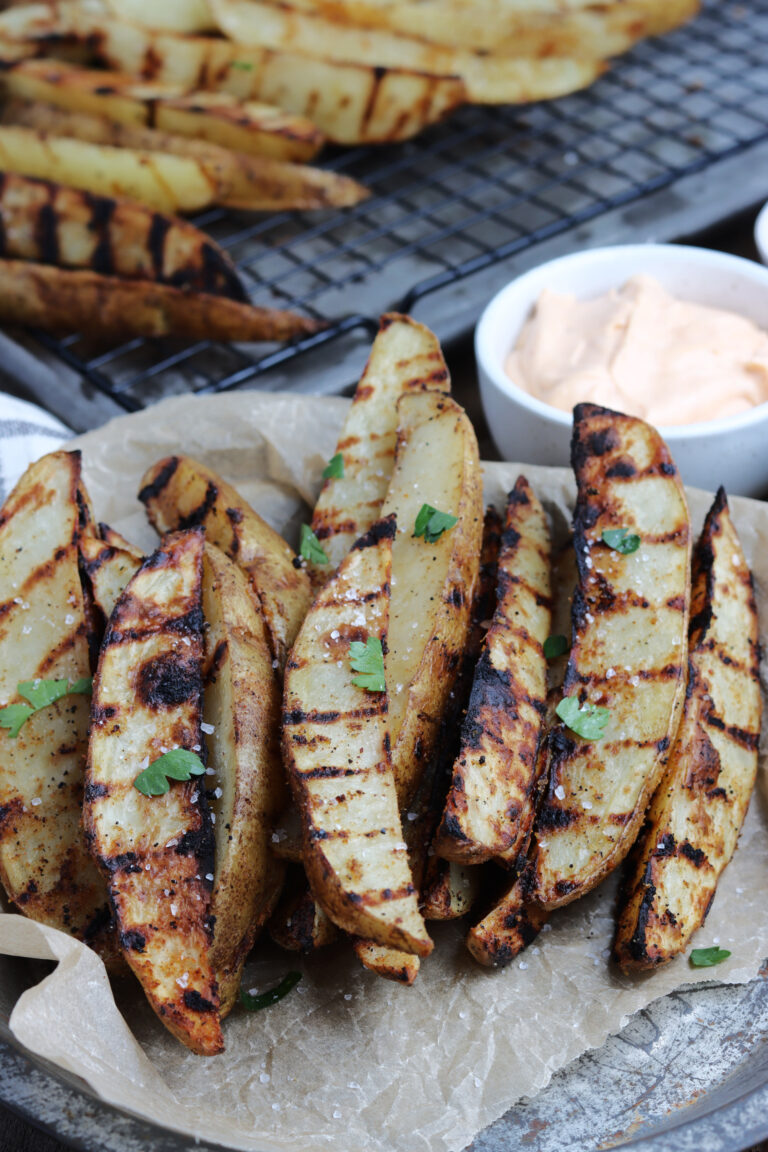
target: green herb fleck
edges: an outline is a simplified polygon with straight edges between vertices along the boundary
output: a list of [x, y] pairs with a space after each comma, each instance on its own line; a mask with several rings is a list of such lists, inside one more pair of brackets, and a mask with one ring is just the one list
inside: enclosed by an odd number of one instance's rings
[[134, 787], [144, 795], [149, 797], [166, 794], [170, 789], [169, 779], [188, 781], [192, 776], [205, 775], [205, 766], [197, 755], [189, 750], [177, 748], [162, 755], [139, 774], [134, 781]]
[[610, 709], [588, 704], [580, 705], [578, 697], [563, 697], [557, 706], [556, 713], [571, 730], [586, 740], [600, 740], [604, 735], [604, 730], [610, 717]]
[[32, 715], [64, 697], [71, 694], [90, 695], [92, 691], [92, 678], [86, 677], [73, 682], [67, 679], [55, 680], [38, 679], [19, 683], [17, 689], [19, 694], [29, 702], [25, 705], [19, 704], [10, 705], [0, 710], [0, 728], [8, 728], [10, 737], [16, 738], [25, 722]]
[[254, 67], [253, 63], [243, 60], [235, 60], [230, 62], [229, 67], [232, 69], [246, 71], [252, 71]]
[[625, 528], [611, 529], [602, 531], [602, 541], [610, 548], [624, 555], [636, 552], [640, 545], [640, 537]]
[[277, 986], [263, 993], [256, 995], [240, 990], [240, 1003], [249, 1011], [258, 1011], [268, 1007], [282, 1000], [302, 979], [302, 973], [290, 970]]
[[300, 554], [303, 558], [312, 563], [325, 565], [329, 563], [328, 557], [309, 525], [304, 524], [301, 528], [300, 549]]
[[324, 479], [328, 479], [343, 478], [345, 474], [344, 463], [344, 459], [342, 453], [337, 453], [331, 459], [322, 474]]
[[423, 536], [427, 543], [435, 543], [443, 533], [451, 529], [456, 525], [458, 518], [447, 513], [442, 512], [425, 503], [421, 508], [416, 518], [413, 537]]
[[714, 966], [724, 961], [730, 957], [732, 953], [728, 950], [722, 949], [716, 946], [707, 948], [693, 949], [690, 954], [689, 958], [689, 962], [692, 967], [702, 968]]
[[365, 643], [354, 641], [350, 643], [350, 662], [352, 671], [362, 674], [353, 678], [353, 684], [370, 692], [382, 692], [386, 691], [383, 651], [380, 639], [370, 636]]
[[556, 634], [548, 637], [545, 641], [543, 647], [543, 652], [546, 659], [551, 660], [556, 658], [562, 655], [568, 651], [570, 646], [566, 636], [561, 634]]

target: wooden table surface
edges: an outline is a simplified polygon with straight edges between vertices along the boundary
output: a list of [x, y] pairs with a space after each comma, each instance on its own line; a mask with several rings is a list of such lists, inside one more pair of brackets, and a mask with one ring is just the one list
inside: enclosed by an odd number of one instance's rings
[[[467, 344], [456, 351], [451, 358], [450, 368], [454, 381], [464, 383], [455, 388], [458, 398], [465, 406], [477, 429], [480, 443], [481, 457], [487, 459], [496, 457], [482, 412], [477, 391], [471, 345]], [[0, 1152], [66, 1152], [72, 1145], [66, 1145], [25, 1123], [0, 1106]], [[752, 238], [753, 213], [721, 227], [698, 241], [706, 245], [755, 259], [757, 255]], [[768, 1152], [768, 1140], [762, 1143], [743, 1152]], [[7, 390], [23, 396], [25, 390], [12, 381]]]

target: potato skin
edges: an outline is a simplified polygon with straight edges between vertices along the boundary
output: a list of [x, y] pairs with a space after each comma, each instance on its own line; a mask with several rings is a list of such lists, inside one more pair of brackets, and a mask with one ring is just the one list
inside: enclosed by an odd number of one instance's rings
[[717, 884], [734, 851], [756, 777], [762, 706], [759, 678], [759, 628], [752, 581], [730, 514], [724, 490], [720, 489], [708, 514], [694, 558], [692, 612], [689, 651], [689, 677], [682, 721], [661, 783], [651, 803], [644, 831], [631, 855], [613, 952], [624, 972], [657, 968], [685, 950], [694, 932], [702, 925], [716, 893]]

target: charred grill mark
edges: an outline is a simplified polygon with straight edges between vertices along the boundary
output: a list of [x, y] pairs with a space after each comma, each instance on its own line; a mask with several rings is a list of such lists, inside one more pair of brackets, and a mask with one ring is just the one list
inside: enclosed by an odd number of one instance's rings
[[165, 622], [165, 631], [175, 635], [194, 637], [201, 635], [204, 627], [204, 620], [202, 608], [198, 606], [181, 615]]
[[652, 853], [653, 856], [658, 859], [674, 856], [676, 851], [676, 842], [673, 833], [667, 832], [662, 835], [658, 841]]
[[88, 781], [84, 789], [84, 802], [89, 803], [108, 796], [110, 792], [109, 786], [103, 783]]
[[614, 479], [633, 478], [637, 476], [638, 472], [632, 460], [628, 458], [621, 458], [607, 468], [605, 474], [607, 478]]
[[581, 819], [582, 814], [574, 809], [564, 809], [545, 800], [538, 813], [536, 820], [537, 831], [563, 830]]
[[216, 1006], [212, 1001], [205, 998], [196, 989], [189, 989], [184, 992], [183, 999], [184, 1006], [189, 1010], [202, 1013], [209, 1013], [217, 1011]]
[[58, 231], [58, 220], [56, 211], [51, 201], [41, 205], [35, 221], [36, 244], [41, 262], [51, 264], [56, 264], [60, 263]]
[[208, 677], [214, 680], [226, 658], [228, 650], [228, 641], [225, 639], [220, 641], [213, 653], [211, 658], [210, 667], [208, 671]]
[[114, 718], [118, 713], [118, 707], [111, 705], [101, 705], [94, 703], [91, 710], [91, 728], [102, 726], [108, 721]]
[[[366, 593], [356, 593], [354, 602], [362, 604], [367, 603], [372, 603], [387, 595], [389, 588], [385, 585], [380, 588]], [[337, 599], [329, 597], [323, 597], [323, 608], [349, 608], [351, 600], [343, 598]]]
[[305, 770], [301, 770], [299, 774], [304, 779], [338, 779], [354, 777], [361, 774], [361, 770], [356, 768], [344, 768], [328, 766], [318, 766]]
[[724, 732], [731, 740], [750, 751], [756, 751], [759, 746], [759, 732], [751, 732], [734, 725], [728, 725], [718, 716], [713, 712], [708, 712], [704, 717], [705, 722], [712, 727]]
[[183, 662], [172, 655], [162, 655], [144, 663], [138, 670], [136, 676], [136, 696], [150, 710], [173, 709], [186, 702], [199, 699], [202, 691], [202, 684], [199, 666], [192, 660]]
[[[231, 267], [219, 251], [212, 244], [205, 242], [202, 247], [202, 285], [203, 291], [215, 294], [221, 293], [232, 299], [244, 303], [249, 303], [249, 299], [235, 269]], [[184, 278], [189, 279], [188, 275]]]
[[116, 207], [115, 199], [84, 192], [83, 196], [90, 209], [90, 219], [87, 227], [97, 236], [97, 242], [91, 257], [91, 266], [95, 272], [105, 275], [112, 275], [115, 269], [111, 230], [111, 223]]
[[159, 497], [167, 486], [177, 470], [180, 462], [179, 457], [175, 456], [169, 458], [157, 474], [155, 479], [141, 489], [138, 495], [139, 501], [146, 505]]
[[161, 280], [165, 278], [165, 254], [166, 242], [171, 226], [170, 220], [162, 214], [155, 212], [152, 217], [147, 238], [147, 245], [151, 258], [155, 277]]
[[126, 951], [134, 951], [140, 953], [144, 953], [146, 946], [146, 938], [139, 930], [130, 930], [120, 934], [119, 940], [121, 948]]
[[[357, 540], [351, 551], [363, 550], [375, 546], [382, 540], [395, 540], [397, 527], [395, 514], [391, 515], [373, 524], [369, 530]], [[368, 593], [368, 599], [375, 599], [379, 592]]]
[[638, 910], [635, 929], [627, 945], [627, 952], [632, 959], [639, 963], [651, 959], [647, 951], [647, 934], [648, 926], [654, 911], [654, 905], [656, 894], [656, 887], [650, 880], [652, 865], [648, 865], [644, 879], [644, 891]]
[[285, 712], [283, 718], [283, 722], [285, 726], [304, 724], [331, 724], [342, 718], [364, 719], [379, 716], [386, 712], [386, 694], [380, 693], [382, 699], [371, 705], [341, 712], [337, 711], [321, 712], [305, 712], [299, 709]]
[[688, 768], [683, 785], [690, 790], [706, 792], [716, 785], [721, 769], [720, 757], [704, 730], [697, 726], [690, 748], [686, 753], [686, 761]]
[[678, 847], [678, 854], [688, 859], [696, 868], [700, 868], [704, 865], [709, 863], [706, 853], [702, 850], [693, 846], [686, 840]]
[[178, 520], [178, 530], [184, 530], [203, 525], [210, 512], [215, 506], [218, 495], [218, 489], [213, 481], [208, 481], [204, 498], [198, 506]]

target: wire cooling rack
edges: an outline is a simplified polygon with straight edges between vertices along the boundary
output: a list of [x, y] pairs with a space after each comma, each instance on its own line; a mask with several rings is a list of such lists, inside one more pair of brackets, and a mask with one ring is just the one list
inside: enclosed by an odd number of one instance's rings
[[[373, 192], [370, 199], [352, 209], [318, 214], [288, 213], [260, 218], [213, 210], [196, 219], [232, 256], [256, 304], [294, 308], [329, 322], [322, 333], [289, 346], [222, 346], [204, 340], [190, 346], [136, 340], [98, 351], [76, 335], [59, 341], [38, 333], [36, 340], [126, 410], [136, 410], [164, 396], [182, 392], [217, 392], [245, 385], [267, 386], [272, 371], [291, 362], [288, 386], [312, 387], [308, 377], [315, 360], [304, 353], [355, 332], [368, 342], [384, 310], [412, 311], [450, 286], [463, 285], [461, 313], [448, 334], [432, 321], [442, 339], [469, 331], [484, 303], [478, 273], [597, 220], [734, 157], [742, 157], [739, 179], [745, 178], [758, 148], [768, 140], [768, 0], [734, 3], [712, 0], [693, 23], [667, 37], [643, 43], [621, 59], [591, 88], [561, 100], [523, 107], [467, 107], [411, 142], [395, 146], [349, 150], [329, 156], [327, 166], [360, 178]], [[715, 223], [725, 212], [715, 196], [699, 208], [699, 223]], [[338, 390], [352, 382], [341, 375]], [[768, 169], [762, 188], [768, 195]]]

